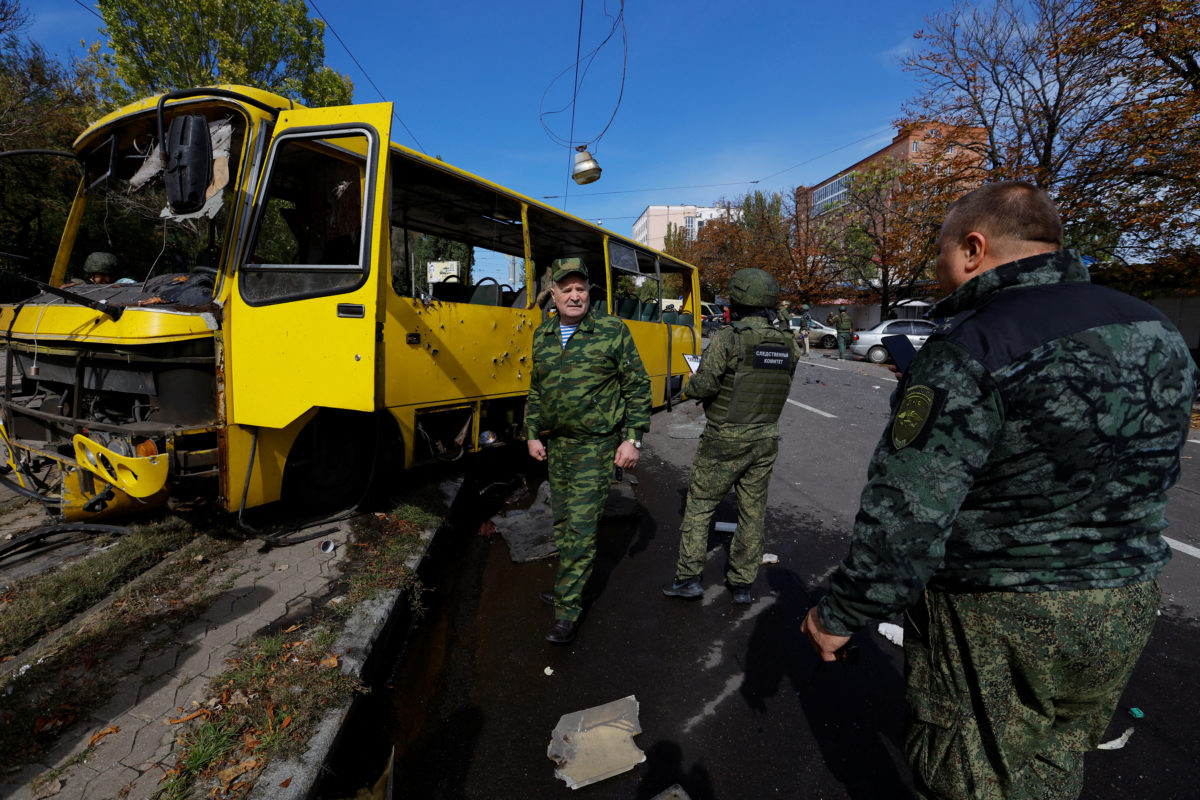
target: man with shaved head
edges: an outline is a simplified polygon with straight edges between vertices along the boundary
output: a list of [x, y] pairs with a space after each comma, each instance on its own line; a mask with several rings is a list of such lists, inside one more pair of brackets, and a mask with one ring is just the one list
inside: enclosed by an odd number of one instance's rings
[[921, 798], [1076, 798], [1083, 788], [1083, 754], [1098, 744], [1151, 632], [1161, 592], [1157, 580], [1171, 554], [1163, 538], [1167, 489], [1177, 480], [1196, 387], [1195, 368], [1182, 337], [1155, 308], [1119, 292], [1092, 284], [1078, 253], [1062, 248], [1062, 223], [1049, 196], [1027, 183], [1003, 182], [981, 187], [952, 205], [942, 227], [937, 264], [938, 282], [951, 293], [930, 311], [946, 320], [918, 352], [893, 394], [893, 414], [871, 462], [849, 551], [831, 578], [829, 590], [801, 626], [821, 658], [832, 661], [853, 632], [903, 612], [908, 706], [904, 751]]

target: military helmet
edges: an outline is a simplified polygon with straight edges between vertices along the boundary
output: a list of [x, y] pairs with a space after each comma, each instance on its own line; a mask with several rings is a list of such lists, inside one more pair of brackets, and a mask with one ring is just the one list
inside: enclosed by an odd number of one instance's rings
[[118, 264], [118, 260], [114, 254], [106, 252], [93, 252], [86, 258], [83, 269], [85, 273], [89, 274], [106, 273], [110, 274], [115, 272]]
[[777, 305], [778, 295], [778, 285], [774, 277], [765, 271], [757, 268], [744, 268], [736, 272], [730, 280], [729, 289], [730, 298], [732, 303], [753, 308], [773, 308]]

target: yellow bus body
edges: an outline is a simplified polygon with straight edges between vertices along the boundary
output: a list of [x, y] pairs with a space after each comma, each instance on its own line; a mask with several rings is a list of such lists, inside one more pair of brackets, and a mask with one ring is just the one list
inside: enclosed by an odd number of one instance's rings
[[[407, 468], [518, 440], [528, 384], [533, 330], [546, 316], [546, 269], [555, 257], [583, 257], [593, 281], [595, 307], [626, 319], [649, 373], [656, 407], [677, 398], [690, 372], [683, 355], [699, 353], [699, 285], [694, 267], [464, 171], [390, 142], [391, 104], [306, 109], [272, 93], [224, 85], [146, 99], [111, 113], [83, 132], [74, 145], [85, 170], [48, 283], [58, 286], [81, 267], [89, 250], [112, 247], [131, 283], [67, 285], [71, 298], [44, 294], [0, 307], [7, 352], [0, 443], [13, 480], [68, 520], [98, 519], [158, 505], [171, 496], [208, 496], [232, 512], [282, 500], [353, 503], [386, 453]], [[166, 124], [186, 115], [209, 129], [211, 178], [200, 212], [178, 213], [157, 156], [167, 133], [154, 119], [161, 112]], [[479, 265], [506, 263], [512, 279], [470, 278]], [[660, 299], [668, 282], [671, 295], [684, 298], [682, 311], [663, 314]], [[140, 209], [126, 198], [146, 193]]]

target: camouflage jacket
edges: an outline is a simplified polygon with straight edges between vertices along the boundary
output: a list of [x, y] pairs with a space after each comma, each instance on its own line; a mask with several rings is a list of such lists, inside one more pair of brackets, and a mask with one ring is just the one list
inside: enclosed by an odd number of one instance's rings
[[[707, 408], [720, 392], [727, 374], [736, 371], [741, 350], [737, 330], [732, 326], [725, 326], [718, 330], [703, 352], [700, 366], [687, 383], [684, 391], [686, 397], [702, 400]], [[759, 439], [779, 437], [778, 423], [720, 423], [708, 421], [705, 431], [706, 436], [725, 439]], [[790, 348], [791, 360], [791, 369], [793, 373], [802, 351], [793, 338], [785, 335], [779, 339]], [[743, 319], [754, 329], [775, 329], [766, 319], [758, 316], [748, 316]]]
[[630, 332], [621, 320], [592, 309], [581, 321], [577, 330], [563, 348], [558, 316], [552, 316], [534, 331], [533, 361], [525, 424], [527, 438], [538, 439], [540, 431], [548, 431], [550, 436], [584, 437], [603, 436], [619, 432], [622, 427], [640, 437], [650, 426], [651, 393], [649, 380]]
[[1160, 573], [1171, 554], [1160, 533], [1165, 526], [1166, 491], [1177, 479], [1196, 386], [1195, 368], [1182, 337], [1156, 309], [1117, 291], [1090, 284], [1086, 269], [1074, 251], [1059, 251], [1005, 264], [970, 280], [930, 310], [933, 316], [950, 317], [924, 344], [893, 395], [893, 415], [872, 458], [848, 554], [831, 578], [831, 593], [820, 601], [820, 620], [832, 633], [847, 635], [874, 619], [886, 619], [911, 604], [926, 585], [952, 591], [1027, 591], [1107, 588], [1149, 580]]

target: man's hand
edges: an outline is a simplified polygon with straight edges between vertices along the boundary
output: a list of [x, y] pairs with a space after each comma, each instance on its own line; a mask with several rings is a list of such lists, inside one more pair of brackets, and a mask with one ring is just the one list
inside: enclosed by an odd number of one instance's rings
[[526, 441], [529, 455], [536, 460], [543, 461], [546, 459], [546, 450], [543, 442], [539, 439], [530, 439]]
[[849, 641], [850, 637], [834, 635], [824, 628], [819, 619], [817, 607], [813, 605], [802, 624], [801, 631], [807, 635], [814, 649], [823, 661], [837, 661], [836, 652]]
[[621, 443], [616, 452], [614, 460], [614, 464], [621, 469], [631, 469], [637, 466], [640, 452], [632, 443], [626, 440]]

